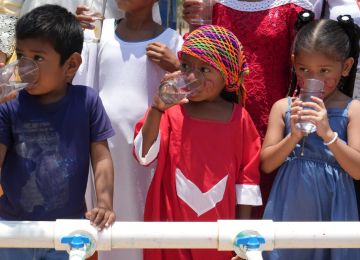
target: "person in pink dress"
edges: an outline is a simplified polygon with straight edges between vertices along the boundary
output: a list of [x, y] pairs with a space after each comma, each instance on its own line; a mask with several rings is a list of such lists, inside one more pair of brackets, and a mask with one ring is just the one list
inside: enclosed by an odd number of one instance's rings
[[[216, 221], [220, 219], [250, 219], [252, 206], [261, 205], [262, 201], [259, 186], [259, 163], [260, 137], [249, 115], [243, 107], [245, 96], [242, 76], [248, 71], [240, 43], [234, 34], [222, 27], [209, 25], [201, 27], [193, 32], [186, 38], [179, 55], [182, 71], [187, 75], [202, 75], [203, 80], [196, 92], [187, 98], [174, 100], [172, 104], [165, 104], [157, 93], [145, 117], [137, 124], [135, 132], [134, 153], [141, 164], [148, 165], [157, 159], [157, 166], [148, 193], [145, 208], [145, 221]], [[206, 260], [232, 259], [232, 252], [220, 252], [208, 249], [151, 249], [144, 252], [144, 260]], [[166, 76], [164, 80], [177, 76], [178, 72]]]
[[[244, 46], [244, 53], [247, 58], [248, 64], [250, 71], [249, 77], [245, 77], [245, 84], [248, 95], [245, 106], [254, 122], [257, 129], [262, 139], [264, 138], [266, 132], [270, 111], [273, 104], [280, 99], [286, 96], [289, 88], [291, 77], [291, 48], [295, 33], [294, 25], [297, 19], [297, 14], [305, 9], [311, 10], [313, 6], [308, 0], [269, 0], [255, 1], [223, 0], [217, 2], [213, 7], [213, 14], [212, 23], [226, 28], [233, 32]], [[184, 19], [189, 22], [196, 16], [199, 9], [199, 1], [195, 0], [184, 0], [183, 6]], [[265, 203], [268, 197], [275, 174], [269, 175], [261, 174], [261, 190], [264, 202]], [[253, 218], [261, 218], [263, 213], [263, 207], [258, 207], [253, 210]]]

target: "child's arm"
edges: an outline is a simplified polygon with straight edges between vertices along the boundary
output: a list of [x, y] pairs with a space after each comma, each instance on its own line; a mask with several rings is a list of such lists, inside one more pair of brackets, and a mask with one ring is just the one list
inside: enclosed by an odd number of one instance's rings
[[331, 143], [327, 145], [340, 165], [349, 175], [358, 180], [360, 179], [360, 138], [359, 134], [360, 128], [360, 101], [356, 100], [353, 100], [349, 108], [348, 115], [349, 120], [347, 130], [348, 145], [340, 139], [330, 127], [325, 106], [322, 100], [312, 96], [312, 102], [304, 103], [304, 106], [312, 107], [315, 110], [306, 110], [302, 111], [303, 116], [301, 117], [305, 120], [310, 120], [316, 123], [318, 136], [322, 138], [325, 143]]
[[146, 53], [150, 60], [151, 60], [157, 64], [163, 69], [166, 71], [170, 72], [174, 72], [178, 70], [179, 70], [180, 64], [180, 63], [177, 57], [165, 44], [159, 42], [155, 42], [149, 44], [146, 49]]
[[252, 205], [239, 205], [238, 203], [237, 208], [237, 219], [251, 219], [251, 217]]
[[142, 157], [145, 157], [158, 136], [161, 118], [162, 114], [164, 113], [162, 109], [161, 109], [155, 105], [153, 105], [150, 109], [147, 115], [146, 119], [142, 128], [143, 142], [142, 153]]
[[[142, 157], [145, 157], [153, 144], [156, 140], [159, 132], [161, 117], [165, 112], [165, 110], [177, 104], [183, 104], [189, 101], [185, 98], [176, 103], [172, 104], [166, 104], [159, 98], [159, 93], [155, 93], [153, 104], [151, 107], [146, 118], [143, 126], [141, 131], [143, 136]], [[166, 75], [163, 80], [169, 79], [177, 75], [180, 72], [174, 72], [174, 73]]]
[[270, 113], [268, 126], [266, 134], [260, 156], [261, 166], [262, 171], [266, 173], [270, 173], [280, 166], [287, 159], [288, 155], [292, 152], [296, 145], [301, 139], [303, 137], [303, 133], [299, 130], [295, 128], [295, 121], [297, 117], [297, 112], [301, 109], [300, 105], [300, 101], [293, 101], [291, 107], [291, 133], [284, 138], [285, 122], [285, 113], [288, 108], [288, 99], [284, 98], [276, 102], [273, 106]]
[[91, 158], [92, 166], [94, 174], [95, 186], [97, 201], [97, 206], [86, 213], [86, 217], [100, 230], [112, 224], [115, 220], [115, 214], [113, 211], [113, 197], [114, 177], [114, 173], [112, 160], [108, 145], [107, 140], [103, 141], [93, 142], [91, 145]]
[[[7, 146], [3, 145], [5, 144], [0, 144], [0, 169], [2, 168], [4, 160], [7, 150]], [[0, 174], [1, 176], [1, 171]]]

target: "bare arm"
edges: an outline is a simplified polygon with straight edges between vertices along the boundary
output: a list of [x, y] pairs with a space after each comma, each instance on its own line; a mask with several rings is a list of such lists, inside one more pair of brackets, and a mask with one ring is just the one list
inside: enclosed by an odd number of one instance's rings
[[[159, 132], [161, 117], [164, 114], [165, 110], [177, 104], [183, 104], [189, 101], [185, 98], [176, 103], [172, 104], [166, 104], [159, 98], [159, 93], [155, 93], [153, 104], [151, 107], [145, 120], [144, 124], [142, 128], [143, 141], [142, 152], [142, 157], [145, 157], [153, 144], [156, 140]], [[166, 75], [163, 80], [166, 80], [170, 78], [175, 76], [181, 72], [178, 71], [171, 74]]]
[[251, 219], [251, 215], [252, 207], [251, 205], [239, 205], [239, 203], [236, 207], [237, 215], [237, 219], [241, 219], [245, 220], [247, 219]]
[[[1, 144], [0, 145], [0, 180], [1, 178], [1, 171], [4, 160], [6, 154], [7, 148], [5, 145]], [[1, 188], [1, 185], [0, 187], [0, 197], [3, 193], [3, 192]]]
[[[334, 155], [336, 159], [343, 169], [350, 175], [355, 179], [360, 180], [360, 137], [359, 133], [360, 129], [360, 116], [359, 118], [360, 110], [360, 103], [358, 100], [354, 100], [350, 106], [349, 111], [349, 121], [347, 129], [348, 140], [348, 144], [347, 144], [338, 138], [332, 144], [328, 145], [328, 147]], [[330, 127], [329, 128], [322, 137], [324, 142], [328, 142], [333, 139], [335, 134]]]
[[284, 138], [285, 124], [285, 113], [288, 107], [288, 102], [287, 97], [275, 103], [272, 108], [270, 113], [268, 127], [260, 156], [261, 164], [261, 169], [266, 173], [271, 173], [282, 164], [293, 150], [298, 142], [300, 141], [303, 135], [301, 132], [294, 127], [295, 122], [296, 114], [299, 109], [298, 104], [296, 101], [292, 103], [291, 129], [291, 133]]
[[115, 220], [115, 214], [113, 211], [113, 198], [114, 176], [113, 164], [107, 141], [108, 140], [102, 141], [95, 142], [91, 144], [91, 156], [92, 166], [94, 174], [96, 195], [97, 197], [97, 204], [95, 208], [87, 212], [86, 216], [93, 224], [97, 226], [100, 230], [112, 224]]
[[145, 157], [146, 155], [158, 136], [161, 117], [163, 113], [156, 109], [152, 108], [151, 107], [142, 128], [143, 142], [142, 153], [142, 157]]
[[0, 144], [0, 169], [2, 168], [5, 156], [7, 151], [7, 148], [4, 144]]

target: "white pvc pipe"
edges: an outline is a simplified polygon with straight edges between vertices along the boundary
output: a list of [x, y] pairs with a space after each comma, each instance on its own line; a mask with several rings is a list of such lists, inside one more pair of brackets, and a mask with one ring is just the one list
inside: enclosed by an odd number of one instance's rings
[[84, 234], [90, 236], [95, 242], [96, 250], [109, 250], [117, 248], [215, 248], [221, 250], [233, 250], [233, 241], [238, 233], [245, 230], [255, 230], [266, 239], [266, 243], [260, 247], [260, 250], [271, 250], [275, 248], [360, 248], [360, 222], [275, 222], [262, 220], [242, 221], [190, 222], [117, 222], [110, 228], [99, 233], [95, 227], [91, 226], [89, 220], [58, 220], [57, 222], [0, 221], [0, 247], [8, 247], [19, 248], [23, 247], [36, 248], [45, 248], [68, 249], [67, 245], [60, 244], [60, 239], [65, 236], [77, 234]]
[[274, 234], [275, 248], [360, 248], [360, 222], [282, 222], [274, 222]]
[[116, 222], [112, 228], [112, 247], [115, 248], [218, 248], [218, 226], [217, 222]]
[[44, 222], [36, 221], [0, 221], [0, 247], [11, 248], [30, 248], [34, 247], [39, 248], [54, 248], [54, 230], [55, 222], [51, 222], [43, 221]]

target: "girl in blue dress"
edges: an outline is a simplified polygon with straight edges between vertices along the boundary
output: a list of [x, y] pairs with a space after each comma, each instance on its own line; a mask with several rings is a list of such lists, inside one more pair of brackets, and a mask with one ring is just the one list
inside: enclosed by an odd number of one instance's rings
[[[292, 58], [298, 83], [310, 78], [314, 78], [324, 82], [324, 88], [323, 99], [311, 97], [311, 102], [303, 102], [296, 98], [285, 98], [275, 103], [270, 114], [268, 127], [261, 153], [261, 168], [265, 173], [270, 173], [279, 168], [264, 214], [264, 219], [271, 219], [275, 221], [358, 221], [358, 211], [353, 179], [360, 179], [360, 101], [351, 99], [354, 86], [354, 81], [356, 73], [356, 65], [359, 54], [359, 29], [353, 22], [351, 16], [338, 16], [338, 21], [328, 20], [310, 21], [300, 28], [294, 43]], [[360, 259], [360, 253], [358, 249], [281, 249], [263, 253], [264, 259], [279, 260], [329, 260]], [[295, 124], [300, 118], [313, 123], [316, 127], [316, 131], [306, 136], [302, 131], [296, 128]]]

